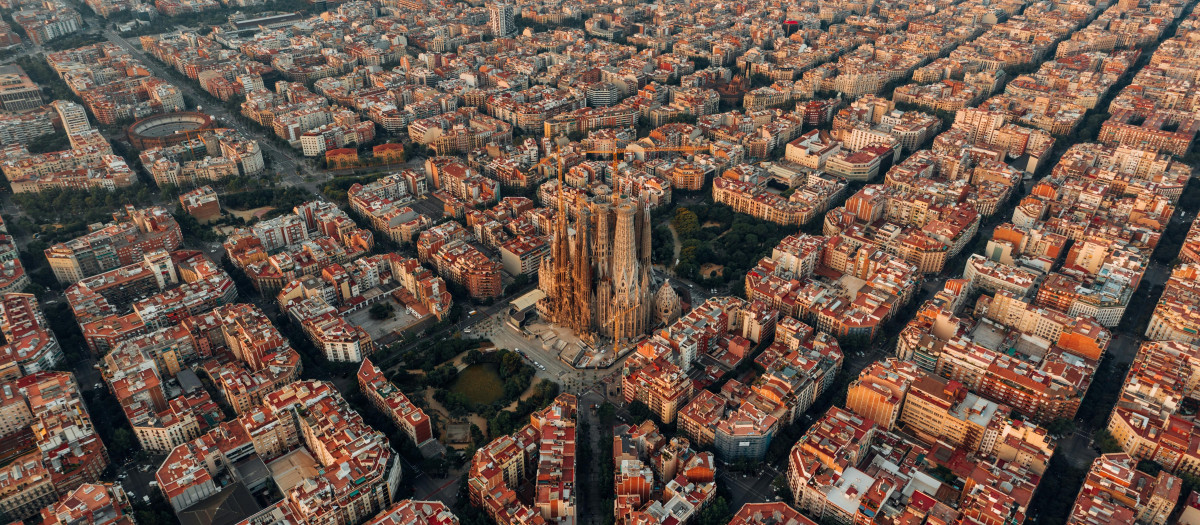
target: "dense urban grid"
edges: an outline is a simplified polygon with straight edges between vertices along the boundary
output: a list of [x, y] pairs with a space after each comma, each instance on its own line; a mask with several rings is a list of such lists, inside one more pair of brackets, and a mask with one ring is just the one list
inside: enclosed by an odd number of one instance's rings
[[795, 2], [502, 0], [0, 0], [0, 523], [59, 525], [485, 525], [1200, 525], [1200, 103], [1200, 11], [1195, 0], [801, 0]]

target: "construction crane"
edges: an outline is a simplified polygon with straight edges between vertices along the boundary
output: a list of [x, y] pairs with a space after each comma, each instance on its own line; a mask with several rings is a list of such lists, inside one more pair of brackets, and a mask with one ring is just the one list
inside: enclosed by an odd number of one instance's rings
[[[698, 151], [711, 151], [711, 145], [706, 145], [702, 146], [666, 146], [662, 147], [646, 146], [641, 146], [642, 150], [646, 152], [682, 152], [692, 154]], [[587, 150], [582, 153], [588, 154], [611, 155], [612, 162], [611, 176], [615, 195], [616, 175], [621, 155], [627, 151], [626, 149], [607, 149], [603, 150]]]

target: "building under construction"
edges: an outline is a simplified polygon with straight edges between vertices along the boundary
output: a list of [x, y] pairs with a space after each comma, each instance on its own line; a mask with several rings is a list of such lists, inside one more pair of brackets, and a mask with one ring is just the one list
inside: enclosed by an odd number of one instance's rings
[[593, 341], [597, 335], [627, 343], [650, 330], [653, 306], [651, 280], [651, 219], [647, 204], [631, 198], [600, 196], [572, 208], [577, 210], [573, 222], [568, 215], [560, 194], [549, 258], [543, 259], [539, 271], [539, 287], [546, 294], [537, 307], [542, 318], [552, 323], [571, 328], [581, 339]]

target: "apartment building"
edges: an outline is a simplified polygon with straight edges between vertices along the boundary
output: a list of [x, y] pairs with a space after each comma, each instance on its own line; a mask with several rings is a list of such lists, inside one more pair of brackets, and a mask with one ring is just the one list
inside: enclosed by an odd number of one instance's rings
[[758, 218], [783, 225], [802, 225], [811, 221], [843, 193], [847, 182], [813, 171], [807, 172], [802, 185], [794, 188], [792, 195], [786, 198], [772, 192], [764, 190], [766, 174], [756, 170], [731, 170], [713, 181], [713, 201], [731, 206], [735, 212], [745, 213]]
[[898, 357], [915, 362], [928, 372], [962, 383], [972, 392], [984, 398], [1011, 407], [1013, 411], [1039, 421], [1047, 421], [1074, 414], [1091, 383], [1097, 362], [1078, 354], [1102, 354], [1112, 337], [1107, 330], [1085, 319], [1076, 319], [1060, 314], [1043, 314], [1046, 322], [1013, 329], [985, 317], [977, 320], [963, 319], [954, 314], [954, 305], [962, 293], [960, 284], [954, 288], [948, 287], [920, 308], [915, 317], [901, 333], [897, 348]]
[[206, 185], [180, 195], [179, 199], [184, 211], [202, 223], [208, 222], [216, 219], [220, 217], [222, 212], [218, 196], [211, 186]]
[[[638, 523], [654, 525], [684, 522], [695, 516], [716, 496], [715, 461], [711, 453], [694, 451], [686, 438], [666, 439], [652, 421], [648, 420], [636, 426], [622, 424], [614, 428], [613, 460], [615, 464], [614, 491], [617, 497], [613, 507], [617, 523]], [[654, 491], [657, 484], [663, 487], [661, 493]]]
[[366, 185], [356, 184], [349, 189], [347, 194], [352, 210], [369, 220], [373, 230], [393, 241], [400, 244], [412, 243], [416, 235], [432, 225], [432, 220], [406, 206], [410, 202], [426, 193], [426, 178], [424, 174], [409, 170], [393, 174]]
[[54, 129], [53, 123], [56, 115], [51, 106], [43, 106], [30, 111], [19, 113], [12, 113], [6, 112], [0, 115], [0, 141], [6, 144], [27, 143], [35, 138], [53, 133]]
[[434, 439], [432, 423], [428, 416], [420, 408], [413, 404], [395, 384], [385, 378], [382, 372], [368, 359], [364, 359], [357, 374], [360, 387], [375, 407], [385, 414], [412, 439], [413, 443], [420, 447]]
[[401, 295], [401, 301], [413, 308], [419, 312], [423, 310], [434, 315], [439, 320], [443, 319], [450, 311], [453, 299], [449, 292], [443, 279], [437, 276], [430, 270], [424, 267], [415, 259], [404, 258], [393, 254], [390, 260], [392, 277], [398, 282], [405, 293]]
[[113, 214], [114, 221], [85, 235], [66, 242], [53, 245], [45, 250], [45, 256], [60, 283], [69, 284], [118, 267], [132, 264], [148, 253], [158, 250], [172, 251], [182, 246], [182, 234], [177, 223], [165, 208], [155, 207], [140, 209], [128, 205], [122, 210]]
[[33, 109], [41, 106], [43, 102], [40, 89], [18, 65], [0, 66], [0, 107], [7, 111], [13, 112]]
[[59, 498], [87, 484], [98, 482], [100, 475], [110, 465], [107, 449], [95, 431], [73, 373], [43, 371], [16, 377], [6, 375], [7, 381], [0, 390], [7, 413], [15, 407], [29, 414], [21, 426], [5, 437], [14, 439], [20, 448], [12, 450], [13, 459], [0, 470], [0, 511], [16, 519], [33, 519], [46, 507], [55, 503]]
[[[779, 310], [782, 315], [792, 316], [812, 324], [819, 330], [841, 338], [853, 338], [868, 340], [876, 335], [881, 324], [894, 315], [896, 309], [909, 301], [918, 268], [869, 244], [846, 240], [841, 236], [826, 237], [802, 235], [785, 238], [771, 258], [765, 259], [746, 275], [747, 298], [761, 301]], [[855, 292], [835, 284], [842, 275], [851, 275], [872, 284]], [[790, 261], [819, 261], [819, 266], [806, 264], [802, 267], [822, 270], [809, 275], [804, 274]], [[778, 258], [786, 252], [792, 252], [790, 257]]]
[[460, 108], [454, 112], [417, 120], [408, 125], [408, 133], [415, 143], [434, 149], [438, 154], [449, 154], [468, 151], [492, 142], [502, 144], [511, 142], [513, 124], [485, 115], [479, 114], [475, 108]]
[[122, 157], [114, 155], [110, 144], [97, 130], [89, 128], [69, 136], [71, 149], [31, 155], [23, 143], [11, 144], [0, 150], [0, 169], [8, 179], [15, 193], [39, 192], [50, 189], [80, 189], [95, 188], [112, 189], [126, 187], [133, 183], [134, 174]]
[[1156, 306], [1145, 335], [1147, 339], [1156, 340], [1176, 341], [1191, 344], [1200, 344], [1200, 316], [1197, 306], [1200, 301], [1200, 267], [1195, 263], [1186, 263], [1173, 269]]
[[1183, 481], [1165, 471], [1152, 475], [1138, 469], [1136, 460], [1127, 454], [1121, 453], [1103, 454], [1094, 460], [1076, 499], [1067, 523], [1073, 525], [1111, 524], [1136, 522], [1151, 525], [1166, 525], [1179, 499]]
[[122, 48], [108, 41], [91, 45], [47, 54], [46, 61], [83, 101], [83, 105], [87, 107], [100, 124], [112, 125], [120, 121], [141, 119], [155, 114], [185, 110], [183, 95], [179, 89], [163, 80], [152, 76], [147, 68]]
[[[577, 518], [576, 512], [575, 471], [576, 467], [575, 444], [577, 399], [569, 394], [561, 394], [550, 406], [532, 415], [530, 423], [512, 435], [499, 437], [478, 450], [472, 459], [467, 481], [471, 502], [498, 523], [537, 522], [574, 523]], [[532, 479], [534, 491], [532, 500], [519, 498], [514, 488]]]
[[1166, 471], [1191, 473], [1200, 470], [1200, 459], [1185, 443], [1191, 436], [1190, 426], [1182, 425], [1176, 403], [1184, 394], [1182, 384], [1177, 378], [1190, 373], [1197, 365], [1200, 347], [1172, 341], [1152, 341], [1143, 343], [1125, 379], [1121, 394], [1108, 422], [1108, 430], [1127, 453], [1137, 460], [1148, 459], [1160, 462]]
[[[318, 520], [362, 522], [389, 508], [399, 488], [401, 466], [395, 451], [381, 432], [368, 426], [328, 382], [295, 381], [268, 395], [250, 411], [231, 421], [222, 423], [202, 436], [175, 448], [164, 460], [155, 475], [158, 486], [178, 516], [189, 515], [194, 504], [213, 495], [259, 490], [271, 477], [250, 478], [235, 466], [242, 460], [265, 462], [279, 460], [310, 466], [299, 475], [289, 478], [291, 484], [278, 488], [286, 496], [278, 505], [289, 508], [288, 512]], [[213, 481], [219, 477], [228, 477], [236, 482], [219, 487]]]
[[218, 306], [235, 302], [237, 289], [227, 274], [199, 252], [180, 251], [171, 253], [156, 251], [145, 255], [142, 261], [87, 278], [73, 285], [64, 293], [90, 350], [98, 354], [106, 353], [127, 339], [177, 324], [186, 317], [206, 312]]
[[922, 375], [916, 365], [908, 361], [891, 358], [876, 362], [862, 371], [859, 376], [847, 387], [846, 408], [858, 415], [871, 420], [881, 429], [887, 431], [893, 430], [899, 418], [912, 382]]
[[129, 423], [137, 440], [145, 450], [164, 453], [208, 430], [210, 425], [222, 419], [220, 409], [196, 380], [194, 373], [189, 370], [183, 373], [189, 380], [180, 380], [180, 387], [168, 386], [167, 382], [177, 377], [185, 360], [193, 362], [198, 356], [196, 345], [189, 332], [181, 326], [174, 326], [132, 338], [123, 342], [105, 357], [103, 376]]
[[459, 520], [445, 504], [439, 501], [420, 501], [408, 499], [396, 502], [366, 523], [366, 525], [459, 525]]
[[747, 503], [743, 505], [730, 521], [730, 525], [767, 525], [771, 524], [790, 525], [815, 525], [817, 524], [787, 504], [782, 502], [771, 502], [767, 503]]
[[225, 129], [209, 132], [203, 132], [195, 138], [174, 145], [147, 148], [139, 156], [144, 167], [159, 185], [170, 185], [183, 186], [199, 184], [208, 181], [218, 181], [233, 176], [252, 176], [261, 174], [265, 168], [262, 152], [257, 142], [247, 138], [232, 130]]
[[445, 244], [431, 254], [432, 263], [437, 267], [438, 274], [465, 288], [472, 297], [483, 298], [492, 298], [500, 296], [502, 292], [501, 279], [501, 265], [488, 257], [466, 241], [456, 240]]
[[778, 419], [762, 411], [751, 403], [732, 400], [702, 389], [678, 414], [680, 426], [685, 434], [698, 446], [711, 446], [724, 461], [760, 461], [765, 455], [778, 425]]
[[837, 407], [832, 407], [818, 419], [792, 448], [789, 455], [788, 482], [796, 501], [804, 508], [806, 488], [812, 476], [819, 470], [827, 469], [837, 472], [856, 466], [867, 454], [877, 431], [874, 422]]
[[625, 367], [629, 372], [622, 377], [622, 392], [626, 402], [641, 401], [663, 422], [668, 423], [675, 421], [676, 416], [687, 404], [692, 397], [694, 390], [693, 382], [678, 366], [662, 358], [647, 362], [645, 358], [635, 355], [626, 361]]
[[78, 12], [65, 4], [54, 0], [46, 0], [16, 11], [12, 13], [13, 22], [20, 26], [27, 37], [36, 45], [42, 45], [57, 38], [71, 34], [83, 28], [83, 21]]
[[899, 421], [906, 429], [931, 444], [940, 440], [970, 450], [979, 450], [984, 443], [986, 435], [991, 427], [998, 427], [1008, 415], [1007, 408], [979, 397], [969, 392], [964, 385], [958, 382], [922, 373], [911, 385], [906, 397]]
[[71, 492], [64, 494], [54, 503], [41, 510], [41, 523], [45, 525], [66, 525], [78, 523], [86, 523], [96, 525], [134, 525], [132, 505], [121, 485], [110, 483], [88, 483], [80, 486]]
[[0, 346], [0, 376], [11, 377], [27, 375], [52, 369], [63, 360], [64, 353], [35, 296], [24, 293], [7, 293], [0, 296], [0, 332], [3, 336], [4, 344]]

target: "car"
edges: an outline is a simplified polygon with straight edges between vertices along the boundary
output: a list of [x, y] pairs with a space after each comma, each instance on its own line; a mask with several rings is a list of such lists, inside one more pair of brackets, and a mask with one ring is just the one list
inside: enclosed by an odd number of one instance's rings
[[470, 310], [468, 314], [469, 316], [473, 316], [476, 315], [477, 311], [478, 310]]
[[471, 328], [467, 328], [463, 330], [463, 333], [469, 334], [472, 333], [472, 329]]

